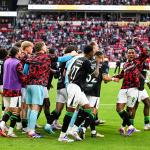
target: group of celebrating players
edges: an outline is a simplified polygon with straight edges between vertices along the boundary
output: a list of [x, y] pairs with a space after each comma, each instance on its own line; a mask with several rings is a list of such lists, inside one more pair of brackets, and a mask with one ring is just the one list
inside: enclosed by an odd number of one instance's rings
[[[84, 139], [87, 128], [90, 126], [91, 132], [91, 137], [105, 137], [96, 131], [96, 121], [98, 118], [98, 112], [101, 86], [102, 79], [106, 83], [110, 81], [119, 82], [120, 79], [124, 79], [117, 99], [116, 110], [123, 121], [120, 129], [119, 130], [120, 134], [124, 136], [129, 136], [134, 132], [138, 131], [134, 126], [133, 122], [139, 101], [143, 101], [144, 105], [144, 130], [150, 130], [149, 113], [150, 102], [149, 97], [144, 87], [144, 83], [148, 82], [146, 78], [146, 74], [149, 69], [148, 61], [149, 55], [149, 50], [143, 43], [140, 48], [141, 51], [138, 57], [134, 48], [130, 47], [127, 52], [127, 60], [124, 64], [121, 73], [112, 77], [109, 74], [109, 68], [108, 61], [103, 52], [99, 50], [98, 44], [94, 41], [85, 46], [84, 51], [77, 50], [76, 46], [67, 46], [62, 57], [58, 57], [53, 49], [48, 50], [44, 42], [38, 42], [34, 44], [28, 41], [19, 41], [10, 49], [8, 54], [7, 50], [0, 48], [0, 85], [3, 105], [2, 110], [3, 110], [2, 119], [0, 123], [0, 135], [6, 137], [18, 137], [14, 132], [14, 128], [16, 124], [21, 125], [22, 131], [32, 138], [40, 138], [43, 136], [36, 131], [36, 123], [42, 109], [43, 108], [47, 122], [43, 129], [49, 133], [54, 133], [54, 128], [60, 128], [61, 132], [58, 141], [67, 142], [80, 141]], [[57, 87], [56, 108], [50, 113], [50, 103], [48, 90], [50, 89], [53, 76], [58, 79]], [[57, 122], [66, 103], [66, 112], [63, 121], [63, 125], [60, 127]], [[68, 138], [68, 134], [72, 136], [74, 140]], [[10, 120], [9, 128], [7, 121]], [[127, 105], [126, 109], [123, 108]]]

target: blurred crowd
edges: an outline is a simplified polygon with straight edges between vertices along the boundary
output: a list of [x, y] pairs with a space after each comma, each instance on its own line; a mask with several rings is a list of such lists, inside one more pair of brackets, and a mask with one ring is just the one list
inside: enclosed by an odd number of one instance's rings
[[48, 15], [42, 15], [37, 17], [37, 16], [33, 14], [31, 15], [26, 15], [25, 17], [21, 17], [17, 20], [17, 24], [14, 26], [10, 23], [2, 27], [0, 31], [0, 43], [1, 47], [4, 47], [8, 49], [12, 46], [12, 44], [19, 40], [27, 40], [31, 41], [35, 43], [39, 41], [45, 41], [45, 42], [49, 48], [53, 48], [61, 54], [67, 45], [75, 45], [79, 50], [83, 50], [84, 46], [93, 41], [97, 41], [101, 50], [103, 50], [110, 60], [115, 62], [118, 57], [122, 57], [127, 49], [127, 47], [132, 46], [136, 47], [137, 52], [139, 51], [140, 43], [150, 43], [150, 30], [149, 26], [140, 26], [135, 23], [131, 23], [127, 25], [123, 25], [121, 26], [115, 23], [109, 23], [105, 21], [101, 21], [99, 20], [95, 21], [89, 19], [82, 21], [78, 22], [74, 21], [68, 21], [64, 22], [60, 21], [51, 21], [51, 17]]
[[150, 3], [150, 1], [148, 0], [74, 0], [76, 1], [72, 0], [31, 0], [30, 3], [33, 4], [49, 4], [53, 5], [60, 4], [64, 5], [65, 4], [72, 5], [72, 4], [76, 5], [80, 5], [84, 4], [85, 5], [149, 5]]

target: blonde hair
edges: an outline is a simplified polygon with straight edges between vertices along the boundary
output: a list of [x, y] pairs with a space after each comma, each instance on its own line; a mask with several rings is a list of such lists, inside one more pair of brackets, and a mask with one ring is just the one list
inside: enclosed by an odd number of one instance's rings
[[31, 46], [33, 47], [33, 43], [29, 41], [24, 41], [23, 43], [22, 41], [21, 47], [23, 51], [28, 47]]

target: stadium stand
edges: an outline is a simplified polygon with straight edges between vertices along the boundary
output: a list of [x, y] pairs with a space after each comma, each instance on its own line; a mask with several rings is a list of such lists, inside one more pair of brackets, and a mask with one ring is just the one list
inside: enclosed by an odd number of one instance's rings
[[16, 10], [17, 5], [15, 4], [17, 4], [17, 0], [10, 0], [12, 1], [6, 0], [0, 0], [0, 11], [12, 11]]
[[31, 0], [30, 3], [31, 4], [48, 4], [53, 5], [57, 4], [62, 5], [66, 4], [71, 5], [83, 5], [81, 4], [88, 5], [149, 5], [150, 3], [150, 1], [148, 0], [75, 0], [77, 1], [71, 0]]
[[27, 5], [29, 4], [29, 0], [18, 0], [17, 4], [18, 6]]
[[49, 4], [53, 5], [57, 4], [66, 5], [83, 5], [81, 4], [88, 5], [98, 5], [99, 4], [99, 0], [75, 0], [77, 1], [71, 0], [31, 0], [30, 3], [33, 4]]
[[25, 16], [21, 16], [18, 20], [14, 31], [12, 25], [8, 26], [6, 32], [2, 31], [1, 37], [1, 41], [4, 45], [7, 44], [7, 46], [21, 39], [24, 40], [29, 40], [35, 42], [41, 41], [45, 41], [48, 47], [52, 47], [56, 49], [61, 53], [65, 46], [69, 44], [77, 45], [78, 49], [83, 49], [84, 46], [91, 41], [97, 41], [101, 49], [103, 49], [111, 61], [115, 61], [119, 57], [121, 56], [124, 51], [126, 51], [126, 47], [131, 45], [136, 45], [137, 52], [139, 49], [139, 41], [149, 43], [150, 41], [150, 33], [149, 26], [142, 26], [135, 24], [130, 23], [126, 25], [118, 25], [118, 24], [100, 21], [94, 22], [85, 20], [81, 22], [73, 22], [55, 21], [51, 21], [51, 17], [47, 15], [41, 15], [41, 16], [34, 14], [31, 15], [27, 14]]
[[[140, 43], [150, 43], [150, 33], [149, 24], [150, 17], [149, 13], [140, 14], [136, 12], [135, 13], [117, 12], [100, 12], [96, 11], [92, 12], [63, 11], [59, 12], [58, 10], [53, 11], [41, 12], [36, 11], [32, 12], [32, 10], [28, 11], [28, 7], [29, 0], [18, 0], [18, 7], [24, 5], [24, 7], [18, 8], [18, 16], [15, 18], [4, 17], [0, 18], [0, 46], [8, 49], [17, 41], [21, 39], [24, 40], [28, 40], [34, 42], [41, 41], [45, 41], [48, 47], [56, 49], [61, 54], [63, 49], [66, 45], [71, 44], [76, 45], [79, 49], [83, 49], [83, 47], [91, 41], [97, 41], [101, 49], [104, 51], [111, 61], [114, 61], [123, 55], [129, 45], [135, 45], [138, 52], [141, 44]], [[112, 1], [106, 0], [101, 1], [93, 0], [82, 1], [82, 0], [75, 1], [69, 0], [71, 1], [41, 0], [33, 0], [29, 2], [33, 5], [36, 1], [36, 4], [98, 4], [106, 4], [111, 5], [116, 4], [127, 4], [127, 1], [121, 0]], [[143, 4], [144, 5], [148, 4], [148, 1], [134, 1], [135, 3], [139, 5]], [[144, 25], [138, 21], [145, 21]], [[131, 3], [133, 1], [128, 1]]]

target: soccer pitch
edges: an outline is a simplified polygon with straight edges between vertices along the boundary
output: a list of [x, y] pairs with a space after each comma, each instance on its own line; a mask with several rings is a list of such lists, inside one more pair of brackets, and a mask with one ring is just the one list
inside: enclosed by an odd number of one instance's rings
[[[43, 129], [39, 129], [38, 132], [39, 130], [43, 136], [44, 134], [44, 138], [40, 139], [34, 139], [28, 138], [26, 134], [21, 134], [20, 131], [17, 131], [18, 138], [8, 138], [0, 137], [0, 150], [19, 150], [17, 149], [23, 150], [27, 149], [36, 150], [91, 150], [134, 150], [149, 150], [150, 136], [150, 132], [148, 131], [144, 131], [143, 129], [144, 125], [143, 108], [143, 103], [140, 104], [136, 115], [135, 122], [135, 126], [136, 128], [141, 130], [141, 132], [135, 133], [130, 137], [124, 137], [120, 136], [118, 130], [121, 124], [121, 120], [117, 113], [116, 114], [115, 108], [116, 98], [121, 85], [122, 81], [118, 83], [111, 82], [106, 84], [102, 83], [101, 96], [101, 101], [99, 111], [99, 117], [102, 119], [106, 120], [106, 124], [97, 126], [97, 131], [105, 135], [105, 137], [103, 138], [91, 138], [90, 135], [90, 131], [88, 130], [86, 134], [86, 138], [84, 141], [71, 143], [62, 143], [57, 141], [60, 131], [56, 131], [55, 134], [51, 135], [46, 133]], [[51, 111], [55, 108], [56, 86], [56, 80], [54, 80], [53, 83], [54, 88], [50, 90], [51, 110]], [[43, 112], [38, 120], [39, 124], [44, 126], [46, 122]], [[61, 116], [59, 122], [62, 123], [63, 116], [65, 111], [64, 111]], [[149, 89], [146, 90], [149, 92], [150, 95]]]

